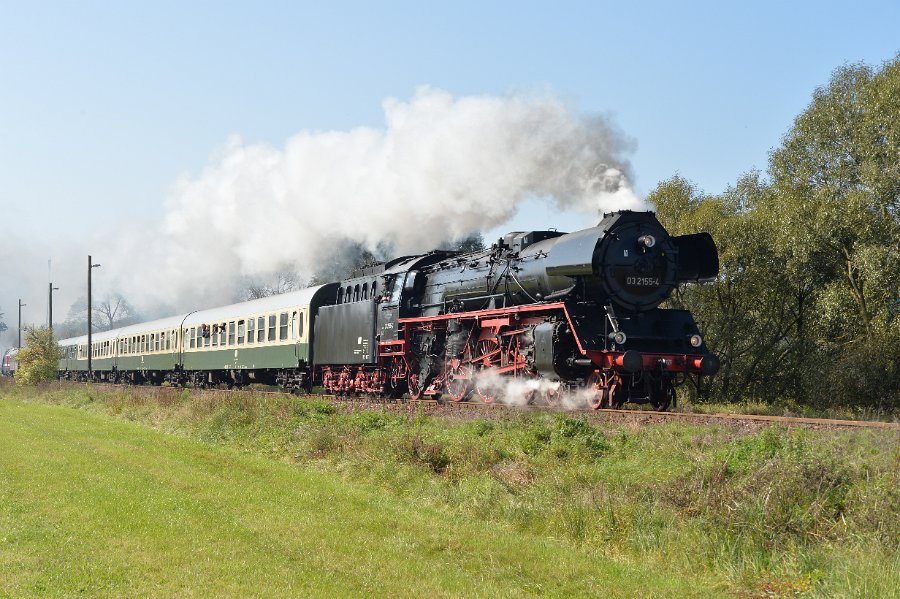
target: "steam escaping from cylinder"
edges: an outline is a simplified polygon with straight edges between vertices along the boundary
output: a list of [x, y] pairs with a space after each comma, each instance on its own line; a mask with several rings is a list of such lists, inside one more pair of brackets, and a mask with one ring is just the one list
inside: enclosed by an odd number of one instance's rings
[[474, 378], [474, 388], [481, 392], [493, 397], [496, 402], [500, 404], [513, 406], [540, 405], [550, 405], [567, 410], [586, 409], [594, 398], [595, 391], [583, 387], [572, 392], [565, 389], [559, 381], [554, 381], [541, 377], [515, 377], [498, 374], [495, 369], [485, 369], [478, 372]]
[[445, 91], [422, 86], [408, 102], [390, 98], [383, 102], [385, 127], [323, 132], [303, 131], [288, 139], [282, 149], [230, 138], [199, 175], [183, 177], [174, 187], [163, 219], [150, 242], [134, 235], [120, 241], [117, 253], [128, 267], [119, 271], [123, 289], [132, 296], [141, 295], [183, 309], [235, 296], [235, 281], [289, 264], [306, 277], [335, 261], [347, 241], [372, 249], [389, 246], [398, 254], [427, 251], [446, 241], [495, 227], [509, 220], [523, 201], [540, 197], [563, 210], [581, 212], [595, 223], [601, 211], [644, 207], [628, 183], [629, 165], [624, 156], [633, 146], [605, 117], [579, 114], [553, 95], [455, 98]]

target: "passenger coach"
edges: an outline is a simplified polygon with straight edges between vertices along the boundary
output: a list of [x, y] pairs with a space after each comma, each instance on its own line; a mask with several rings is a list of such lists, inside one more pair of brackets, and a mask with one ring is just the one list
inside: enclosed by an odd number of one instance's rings
[[330, 284], [211, 309], [195, 311], [158, 320], [93, 334], [89, 349], [86, 335], [59, 341], [64, 353], [58, 367], [63, 378], [88, 380], [88, 356], [90, 351], [93, 380], [100, 381], [160, 384], [164, 382], [202, 386], [223, 384], [240, 386], [254, 382], [279, 385], [288, 390], [308, 389], [311, 385], [314, 320], [320, 306], [334, 303], [337, 285]]

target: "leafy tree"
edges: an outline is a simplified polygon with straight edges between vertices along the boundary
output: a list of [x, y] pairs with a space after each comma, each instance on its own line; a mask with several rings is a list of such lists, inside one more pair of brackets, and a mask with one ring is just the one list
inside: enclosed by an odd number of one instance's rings
[[900, 295], [900, 55], [877, 71], [866, 65], [847, 65], [836, 70], [828, 86], [816, 89], [810, 106], [798, 117], [779, 148], [773, 152], [770, 167], [774, 200], [762, 207], [771, 221], [776, 251], [794, 282], [808, 290], [808, 309], [801, 332], [809, 350], [806, 367], [797, 377], [812, 394], [883, 405], [900, 403], [900, 322], [896, 316]]
[[900, 288], [900, 96], [900, 56], [878, 73], [866, 65], [849, 65], [836, 70], [828, 86], [816, 90], [810, 107], [796, 119], [781, 148], [772, 153], [770, 171], [778, 205], [772, 213], [777, 249], [785, 262], [785, 268], [798, 282], [824, 291], [816, 299], [817, 309], [827, 317], [826, 332], [844, 344], [872, 336]]
[[862, 64], [838, 68], [827, 86], [817, 89], [808, 108], [799, 115], [770, 160], [767, 180], [758, 173], [747, 174], [720, 196], [705, 196], [679, 176], [661, 183], [651, 195], [661, 220], [673, 234], [710, 231], [720, 250], [721, 274], [713, 285], [681, 288], [669, 303], [690, 308], [705, 328], [708, 344], [723, 360], [714, 391], [717, 399], [793, 400], [808, 403], [863, 403], [877, 407], [900, 406], [900, 55], [877, 70]]
[[788, 339], [797, 315], [792, 303], [784, 300], [790, 292], [771, 250], [764, 227], [747, 208], [768, 191], [756, 173], [750, 173], [721, 196], [704, 196], [685, 178], [676, 177], [661, 183], [648, 197], [657, 207], [659, 219], [675, 235], [706, 231], [713, 235], [719, 249], [720, 275], [714, 283], [707, 285], [687, 285], [679, 288], [668, 303], [673, 307], [690, 309], [700, 325], [709, 348], [720, 357], [723, 364], [712, 391], [716, 398], [731, 401], [754, 398], [761, 399], [780, 393], [792, 380], [781, 374], [783, 362], [793, 349]]
[[467, 253], [481, 251], [485, 249], [485, 243], [483, 237], [480, 233], [474, 233], [470, 235], [457, 240], [451, 243], [451, 250]]
[[20, 385], [34, 385], [38, 383], [54, 380], [57, 374], [58, 362], [61, 358], [62, 354], [52, 330], [46, 327], [35, 328], [30, 327], [25, 330], [25, 346], [17, 353], [18, 367], [15, 377], [16, 383]]
[[0, 310], [0, 333], [4, 332], [8, 329], [7, 325], [3, 322], [4, 313]]

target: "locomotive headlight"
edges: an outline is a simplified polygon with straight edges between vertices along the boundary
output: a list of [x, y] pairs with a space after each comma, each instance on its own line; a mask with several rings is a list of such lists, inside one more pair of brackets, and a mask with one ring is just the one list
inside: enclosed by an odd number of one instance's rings
[[609, 335], [610, 337], [616, 344], [621, 345], [625, 343], [627, 339], [626, 333], [619, 331]]
[[690, 342], [691, 346], [696, 348], [698, 347], [702, 344], [703, 340], [701, 336], [697, 334], [695, 334], [690, 337]]
[[643, 235], [638, 238], [638, 243], [643, 246], [647, 248], [652, 248], [655, 244], [656, 240], [653, 236], [648, 234], [649, 235]]

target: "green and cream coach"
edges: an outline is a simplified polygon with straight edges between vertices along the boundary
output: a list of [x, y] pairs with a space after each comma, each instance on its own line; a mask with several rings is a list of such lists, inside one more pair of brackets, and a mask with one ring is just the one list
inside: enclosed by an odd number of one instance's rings
[[59, 365], [60, 377], [86, 380], [159, 384], [163, 383], [204, 385], [261, 383], [281, 385], [285, 389], [298, 390], [310, 387], [315, 317], [320, 306], [334, 303], [336, 284], [329, 284], [206, 310], [199, 310], [162, 319], [92, 334], [89, 348], [87, 335], [59, 341], [64, 353]]

